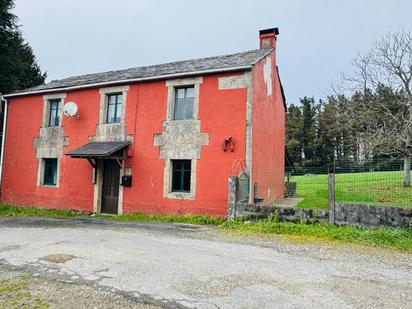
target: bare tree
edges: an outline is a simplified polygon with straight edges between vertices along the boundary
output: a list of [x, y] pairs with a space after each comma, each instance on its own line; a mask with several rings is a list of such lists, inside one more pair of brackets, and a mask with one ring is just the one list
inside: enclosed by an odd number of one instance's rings
[[[410, 186], [410, 175], [412, 151], [412, 35], [408, 30], [387, 34], [374, 44], [370, 51], [365, 54], [360, 54], [353, 60], [354, 70], [352, 75], [346, 76], [345, 80], [350, 82], [349, 84], [356, 87], [357, 93], [353, 98], [352, 118], [361, 126], [361, 137], [364, 151], [378, 154], [397, 155], [402, 157], [404, 161], [404, 186]], [[376, 93], [389, 90], [392, 92], [377, 98]]]

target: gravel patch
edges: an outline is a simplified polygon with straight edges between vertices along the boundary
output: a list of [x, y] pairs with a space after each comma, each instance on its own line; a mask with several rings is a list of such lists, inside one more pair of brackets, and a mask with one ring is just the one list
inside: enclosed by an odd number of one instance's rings
[[153, 309], [162, 308], [155, 305], [143, 303], [128, 298], [124, 295], [108, 291], [97, 290], [89, 286], [51, 280], [41, 277], [22, 272], [0, 270], [0, 308], [6, 308], [10, 309], [19, 308], [65, 308], [69, 309], [92, 308], [100, 309], [113, 308]]

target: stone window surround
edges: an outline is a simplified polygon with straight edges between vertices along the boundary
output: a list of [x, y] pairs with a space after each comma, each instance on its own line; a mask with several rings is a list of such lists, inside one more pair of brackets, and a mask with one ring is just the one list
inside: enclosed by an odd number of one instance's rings
[[185, 120], [173, 120], [174, 113], [175, 97], [175, 89], [179, 87], [190, 86], [194, 86], [193, 112], [193, 119], [188, 120], [197, 120], [198, 118], [199, 95], [199, 91], [200, 85], [203, 81], [203, 77], [192, 77], [190, 78], [185, 78], [169, 80], [166, 81], [166, 86], [168, 87], [167, 104], [167, 108], [166, 121], [187, 121]]
[[[198, 120], [199, 92], [200, 85], [203, 81], [203, 77], [192, 77], [188, 78], [182, 78], [165, 81], [168, 89], [167, 98], [167, 105], [166, 122], [192, 122]], [[191, 158], [179, 158], [181, 157], [175, 159], [191, 160], [191, 175], [190, 192], [172, 192], [172, 162], [173, 158], [168, 158], [164, 160], [164, 171], [163, 194], [164, 198], [187, 200], [194, 200], [196, 195], [196, 171], [197, 159]], [[186, 86], [194, 86], [193, 113], [193, 119], [185, 120], [173, 120], [175, 100], [175, 89], [178, 87], [183, 87]]]
[[119, 123], [108, 123], [107, 124], [107, 119], [108, 99], [108, 95], [112, 94], [121, 93], [122, 95], [122, 112], [121, 121], [120, 123], [124, 123], [125, 121], [126, 102], [127, 96], [127, 91], [129, 90], [129, 86], [117, 86], [115, 87], [107, 87], [101, 88], [99, 89], [100, 97], [99, 125], [103, 125], [101, 124], [110, 125], [115, 125]]
[[172, 192], [172, 178], [173, 174], [172, 172], [173, 166], [172, 162], [173, 158], [165, 160], [164, 177], [164, 184], [163, 193], [164, 191], [163, 197], [165, 198], [185, 200], [194, 200], [196, 195], [196, 171], [197, 159], [191, 159], [191, 167], [190, 192]]
[[[58, 188], [60, 185], [60, 167], [61, 159], [59, 158], [40, 158], [42, 159], [38, 159], [38, 165], [37, 182], [37, 186], [39, 187]], [[50, 185], [44, 184], [45, 163], [44, 159], [57, 159], [57, 166], [56, 168], [57, 172], [56, 179], [56, 185]]]
[[60, 112], [59, 116], [60, 120], [59, 123], [59, 127], [63, 126], [62, 125], [63, 119], [63, 107], [66, 96], [66, 93], [59, 93], [55, 94], [51, 94], [45, 95], [43, 97], [43, 109], [42, 124], [42, 128], [46, 128], [49, 127], [50, 107], [50, 101], [60, 99], [59, 108]]
[[[63, 112], [62, 112], [66, 95], [66, 93], [57, 93], [53, 94], [43, 95], [43, 103], [42, 128], [41, 130], [56, 130], [56, 128], [60, 128], [57, 130], [62, 130], [63, 116]], [[37, 187], [43, 187], [56, 188], [60, 186], [60, 167], [61, 159], [56, 156], [50, 156], [46, 157], [41, 157], [37, 159]], [[44, 170], [45, 168], [44, 159], [50, 159], [57, 159], [57, 174], [56, 185], [52, 186], [43, 184], [44, 180]], [[50, 100], [55, 100], [60, 98], [59, 110], [60, 108], [60, 116], [59, 114], [60, 119], [59, 126], [53, 127], [49, 127], [50, 105]]]

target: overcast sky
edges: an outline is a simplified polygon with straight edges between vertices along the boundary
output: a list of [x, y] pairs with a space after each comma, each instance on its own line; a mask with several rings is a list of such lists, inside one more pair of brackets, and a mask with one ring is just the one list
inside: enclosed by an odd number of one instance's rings
[[48, 81], [75, 75], [99, 72], [237, 52], [258, 48], [258, 30], [279, 26], [278, 49], [278, 64], [288, 103], [296, 103], [301, 96], [314, 96], [318, 98], [326, 96], [331, 82], [338, 79], [341, 73], [350, 70], [352, 58], [360, 51], [365, 50], [384, 33], [401, 29], [412, 30], [412, 0], [406, 0], [260, 0], [205, 0], [201, 1], [175, 0], [16, 0], [15, 12], [18, 16], [26, 39], [34, 49], [42, 69], [48, 72]]

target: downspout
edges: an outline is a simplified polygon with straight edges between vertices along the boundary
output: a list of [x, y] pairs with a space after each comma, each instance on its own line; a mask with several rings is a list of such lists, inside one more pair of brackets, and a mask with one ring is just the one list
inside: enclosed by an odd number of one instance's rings
[[4, 103], [3, 121], [2, 136], [1, 146], [0, 165], [0, 195], [2, 191], [2, 189], [3, 171], [4, 157], [5, 141], [6, 137], [7, 117], [8, 105], [8, 101], [2, 97], [0, 98], [0, 102], [3, 101]]

